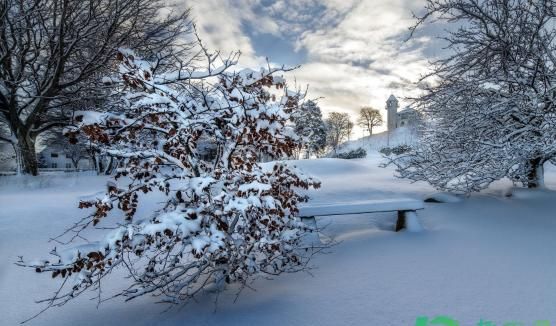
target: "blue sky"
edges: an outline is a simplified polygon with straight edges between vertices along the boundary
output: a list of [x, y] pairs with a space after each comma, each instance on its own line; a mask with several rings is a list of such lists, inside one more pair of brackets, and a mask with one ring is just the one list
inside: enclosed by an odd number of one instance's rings
[[[242, 51], [241, 64], [252, 67], [264, 65], [266, 58], [275, 64], [302, 65], [298, 70], [288, 73], [290, 84], [295, 79], [299, 86], [309, 85], [308, 98], [319, 98], [319, 103], [325, 115], [332, 111], [347, 112], [355, 116], [360, 107], [368, 105], [384, 111], [385, 101], [391, 93], [400, 98], [415, 95], [418, 91], [415, 83], [420, 75], [427, 72], [429, 61], [438, 55], [440, 51], [436, 41], [434, 29], [426, 29], [407, 42], [403, 42], [407, 37], [408, 29], [414, 22], [411, 12], [419, 12], [424, 5], [423, 0], [184, 0], [185, 5], [192, 7], [193, 17], [203, 41], [209, 48], [225, 52]], [[355, 138], [361, 136], [361, 130], [356, 130]]]

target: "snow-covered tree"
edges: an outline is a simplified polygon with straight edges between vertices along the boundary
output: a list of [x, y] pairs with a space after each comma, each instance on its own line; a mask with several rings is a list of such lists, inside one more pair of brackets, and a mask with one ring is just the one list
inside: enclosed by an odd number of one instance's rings
[[[301, 236], [310, 229], [294, 217], [299, 203], [308, 199], [297, 190], [320, 186], [319, 182], [305, 176], [293, 167], [280, 162], [260, 164], [256, 161], [259, 153], [280, 157], [291, 155], [298, 141], [289, 119], [302, 100], [298, 92], [287, 89], [285, 80], [279, 75], [285, 68], [266, 68], [231, 72], [239, 56], [235, 54], [223, 60], [203, 49], [207, 62], [203, 71], [187, 65], [175, 70], [140, 58], [127, 49], [118, 53], [121, 77], [111, 79], [127, 108], [121, 113], [78, 112], [79, 132], [85, 134], [107, 154], [124, 160], [124, 166], [117, 169], [114, 181], [108, 183], [105, 195], [80, 202], [79, 207], [91, 210], [91, 214], [77, 222], [58, 241], [62, 242], [65, 235], [75, 242], [91, 228], [99, 228], [106, 233], [98, 241], [51, 251], [54, 258], [34, 263], [20, 263], [63, 280], [60, 290], [46, 301], [47, 307], [62, 305], [91, 288], [99, 292], [104, 279], [116, 268], [124, 268], [129, 275], [129, 287], [114, 295], [129, 300], [148, 294], [157, 295], [159, 301], [176, 304], [186, 302], [205, 290], [221, 290], [226, 283], [234, 282], [246, 287], [256, 275], [273, 275], [304, 270], [313, 250], [305, 245]], [[199, 142], [212, 139], [217, 154], [211, 159], [199, 156]]]
[[372, 136], [374, 127], [380, 126], [383, 124], [383, 120], [382, 116], [378, 110], [371, 107], [363, 107], [360, 109], [359, 116], [357, 122], [360, 127], [368, 131], [370, 136]]
[[[0, 140], [11, 143], [16, 150], [18, 162], [23, 172], [34, 175], [38, 174], [36, 152], [37, 136], [53, 127], [63, 127], [70, 122], [72, 109], [85, 103], [96, 104], [104, 95], [102, 83], [98, 77], [110, 69], [118, 47], [123, 46], [133, 47], [142, 52], [151, 54], [162, 53], [162, 49], [178, 50], [177, 41], [189, 27], [188, 13], [183, 11], [169, 14], [165, 7], [167, 3], [161, 0], [41, 0], [2, 0], [0, 4], [0, 130], [7, 126], [9, 133], [0, 135]], [[187, 51], [185, 46], [178, 51]]]
[[458, 24], [445, 38], [453, 52], [448, 57], [437, 62], [432, 73], [425, 78], [427, 87], [424, 95], [417, 99], [417, 104], [427, 119], [424, 132], [419, 146], [408, 154], [397, 157], [394, 161], [401, 176], [414, 180], [425, 180], [440, 189], [468, 192], [484, 189], [493, 181], [506, 177], [532, 188], [543, 186], [543, 166], [545, 162], [554, 158], [556, 154], [556, 121], [555, 108], [556, 62], [554, 17], [556, 18], [556, 1], [502, 0], [428, 0], [425, 15], [419, 19], [418, 24], [423, 24], [430, 20]]
[[327, 143], [335, 153], [339, 145], [344, 141], [349, 139], [353, 126], [353, 122], [351, 122], [349, 114], [336, 112], [331, 112], [325, 122], [327, 134]]
[[295, 125], [295, 131], [297, 135], [301, 137], [302, 143], [302, 147], [305, 151], [306, 157], [309, 158], [313, 154], [318, 154], [322, 152], [326, 146], [326, 127], [322, 118], [322, 114], [320, 108], [315, 101], [309, 100], [301, 104], [300, 108], [292, 118]]

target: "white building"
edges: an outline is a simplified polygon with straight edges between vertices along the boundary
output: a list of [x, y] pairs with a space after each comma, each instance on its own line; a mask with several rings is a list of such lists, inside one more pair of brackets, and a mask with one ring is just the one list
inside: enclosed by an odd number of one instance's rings
[[[75, 168], [72, 159], [72, 154], [68, 153], [62, 147], [58, 146], [46, 146], [38, 155], [39, 165], [41, 168], [61, 170], [75, 170]], [[77, 169], [82, 170], [90, 170], [95, 168], [91, 160], [91, 159], [86, 158], [79, 159]]]
[[[76, 170], [72, 158], [72, 152], [65, 149], [60, 146], [55, 146], [49, 145], [37, 153], [37, 157], [39, 168], [40, 169], [70, 171]], [[8, 172], [14, 173], [17, 168], [17, 162], [14, 150], [11, 144], [4, 143], [0, 143], [0, 174]], [[91, 158], [81, 157], [78, 162], [77, 170], [91, 170], [95, 168]], [[73, 155], [77, 155], [75, 152]]]
[[387, 117], [387, 127], [389, 132], [397, 128], [402, 127], [416, 127], [420, 120], [418, 112], [409, 106], [398, 112], [399, 104], [398, 100], [394, 95], [390, 95], [386, 103]]

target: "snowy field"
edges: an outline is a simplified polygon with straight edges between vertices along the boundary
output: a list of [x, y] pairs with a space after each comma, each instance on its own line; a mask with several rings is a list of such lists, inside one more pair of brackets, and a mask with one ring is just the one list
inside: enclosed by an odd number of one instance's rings
[[346, 152], [360, 148], [362, 148], [369, 153], [376, 152], [386, 147], [395, 147], [401, 145], [414, 145], [417, 139], [417, 134], [414, 128], [403, 127], [399, 127], [390, 132], [391, 133], [385, 132], [378, 133], [342, 143], [338, 151], [340, 153]]
[[[417, 316], [447, 315], [460, 321], [460, 325], [476, 325], [480, 319], [493, 321], [498, 325], [512, 321], [532, 326], [536, 320], [556, 321], [556, 195], [549, 192], [509, 197], [502, 196], [509, 183], [500, 182], [483, 194], [473, 196], [458, 203], [429, 203], [419, 214], [426, 231], [422, 233], [391, 232], [396, 214], [381, 214], [331, 217], [319, 220], [319, 225], [326, 226], [325, 233], [341, 242], [326, 253], [315, 258], [311, 273], [285, 275], [270, 281], [261, 278], [252, 285], [256, 291], [247, 290], [236, 300], [236, 290], [232, 287], [217, 298], [209, 294], [182, 308], [163, 313], [165, 306], [154, 304], [155, 298], [144, 298], [125, 304], [118, 300], [106, 302], [97, 309], [94, 292], [60, 308], [51, 309], [28, 324], [33, 325], [377, 325], [414, 325]], [[50, 277], [14, 266], [20, 254], [28, 258], [42, 258], [54, 244], [46, 242], [83, 213], [76, 206], [78, 197], [102, 190], [106, 178], [89, 175], [60, 175], [30, 179], [14, 177], [0, 177], [0, 256], [4, 259], [0, 269], [0, 325], [15, 325], [41, 309], [33, 301], [47, 296], [56, 288]], [[370, 158], [359, 160], [327, 159], [293, 162], [322, 181], [324, 188], [310, 193], [315, 202], [327, 202], [400, 197], [423, 198], [434, 191], [426, 185], [414, 184], [394, 178], [392, 169], [378, 168], [380, 157], [374, 153]], [[547, 169], [547, 186], [556, 190], [556, 169], [552, 166]], [[125, 281], [118, 275], [112, 275], [114, 286]]]

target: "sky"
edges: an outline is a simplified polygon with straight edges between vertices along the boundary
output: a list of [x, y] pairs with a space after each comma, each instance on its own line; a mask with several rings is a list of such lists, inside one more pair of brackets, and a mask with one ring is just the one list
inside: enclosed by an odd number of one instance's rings
[[[210, 50], [219, 50], [223, 53], [241, 50], [241, 65], [253, 68], [266, 65], [266, 57], [272, 63], [300, 67], [286, 74], [289, 83], [304, 88], [308, 85], [307, 98], [317, 99], [325, 117], [331, 111], [350, 113], [354, 122], [361, 106], [373, 106], [386, 116], [385, 103], [390, 94], [397, 96], [402, 107], [409, 103], [403, 98], [416, 95], [419, 91], [416, 83], [421, 75], [427, 72], [430, 61], [439, 56], [442, 50], [436, 39], [438, 33], [432, 28], [424, 29], [408, 40], [408, 28], [415, 23], [412, 13], [421, 13], [425, 0], [182, 0], [185, 6], [191, 7], [193, 19], [204, 43]], [[363, 130], [356, 128], [353, 137], [363, 137]]]

